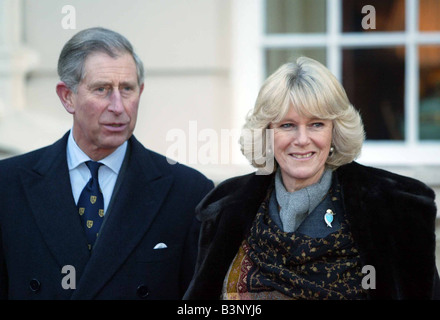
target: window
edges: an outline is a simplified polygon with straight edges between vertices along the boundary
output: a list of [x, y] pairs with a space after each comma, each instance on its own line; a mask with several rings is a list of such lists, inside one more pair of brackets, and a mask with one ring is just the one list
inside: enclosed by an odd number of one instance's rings
[[[360, 111], [364, 121], [367, 137], [360, 160], [369, 164], [412, 165], [440, 165], [440, 18], [440, 0], [285, 0], [240, 0], [247, 3], [241, 6], [241, 23], [246, 25], [248, 44], [242, 44], [234, 51], [238, 57], [242, 51], [254, 65], [253, 70], [249, 63], [242, 71], [254, 76], [247, 79], [247, 86], [255, 89], [258, 80], [258, 88], [264, 79], [282, 64], [301, 55], [309, 56], [325, 64], [342, 83], [350, 100]], [[236, 90], [247, 90], [243, 85]], [[255, 35], [250, 34], [252, 24]], [[250, 13], [259, 14], [251, 18]], [[253, 92], [254, 101], [257, 95]]]

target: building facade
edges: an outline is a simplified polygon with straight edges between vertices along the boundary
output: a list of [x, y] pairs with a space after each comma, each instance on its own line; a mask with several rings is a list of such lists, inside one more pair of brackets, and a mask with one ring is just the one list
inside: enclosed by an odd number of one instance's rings
[[380, 167], [422, 180], [432, 187], [440, 199], [440, 19], [440, 0], [133, 0], [122, 1], [112, 0], [71, 0], [0, 0], [0, 154], [2, 158], [36, 149], [53, 142], [71, 127], [71, 117], [63, 108], [55, 92], [57, 59], [64, 43], [79, 30], [94, 26], [106, 27], [124, 34], [132, 43], [145, 64], [146, 78], [135, 135], [144, 144], [154, 150], [196, 168], [218, 182], [232, 176], [253, 171], [240, 152], [237, 140], [247, 112], [252, 108], [262, 81], [280, 65], [300, 55], [310, 56], [326, 64], [343, 84], [352, 103], [361, 111], [366, 127], [367, 139], [359, 162]]

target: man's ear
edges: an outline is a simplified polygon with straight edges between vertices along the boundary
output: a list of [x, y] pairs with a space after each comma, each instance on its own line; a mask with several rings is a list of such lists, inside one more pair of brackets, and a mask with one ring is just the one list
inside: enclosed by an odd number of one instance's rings
[[64, 82], [60, 81], [56, 86], [56, 91], [66, 111], [72, 114], [76, 111], [75, 110], [73, 102], [73, 93], [72, 91]]

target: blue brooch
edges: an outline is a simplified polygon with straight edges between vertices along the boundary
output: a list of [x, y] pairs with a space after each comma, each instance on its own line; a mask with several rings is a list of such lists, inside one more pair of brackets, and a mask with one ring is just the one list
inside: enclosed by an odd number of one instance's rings
[[327, 209], [327, 210], [324, 216], [324, 220], [327, 225], [327, 227], [332, 227], [331, 223], [333, 222], [333, 217], [335, 214], [331, 209]]

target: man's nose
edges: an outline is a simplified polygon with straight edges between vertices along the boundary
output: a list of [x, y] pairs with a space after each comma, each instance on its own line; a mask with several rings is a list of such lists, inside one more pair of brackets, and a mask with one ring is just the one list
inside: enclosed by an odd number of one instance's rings
[[117, 114], [121, 114], [123, 112], [124, 108], [122, 97], [119, 91], [120, 90], [113, 90], [111, 95], [110, 98], [110, 104], [108, 108], [108, 110]]

